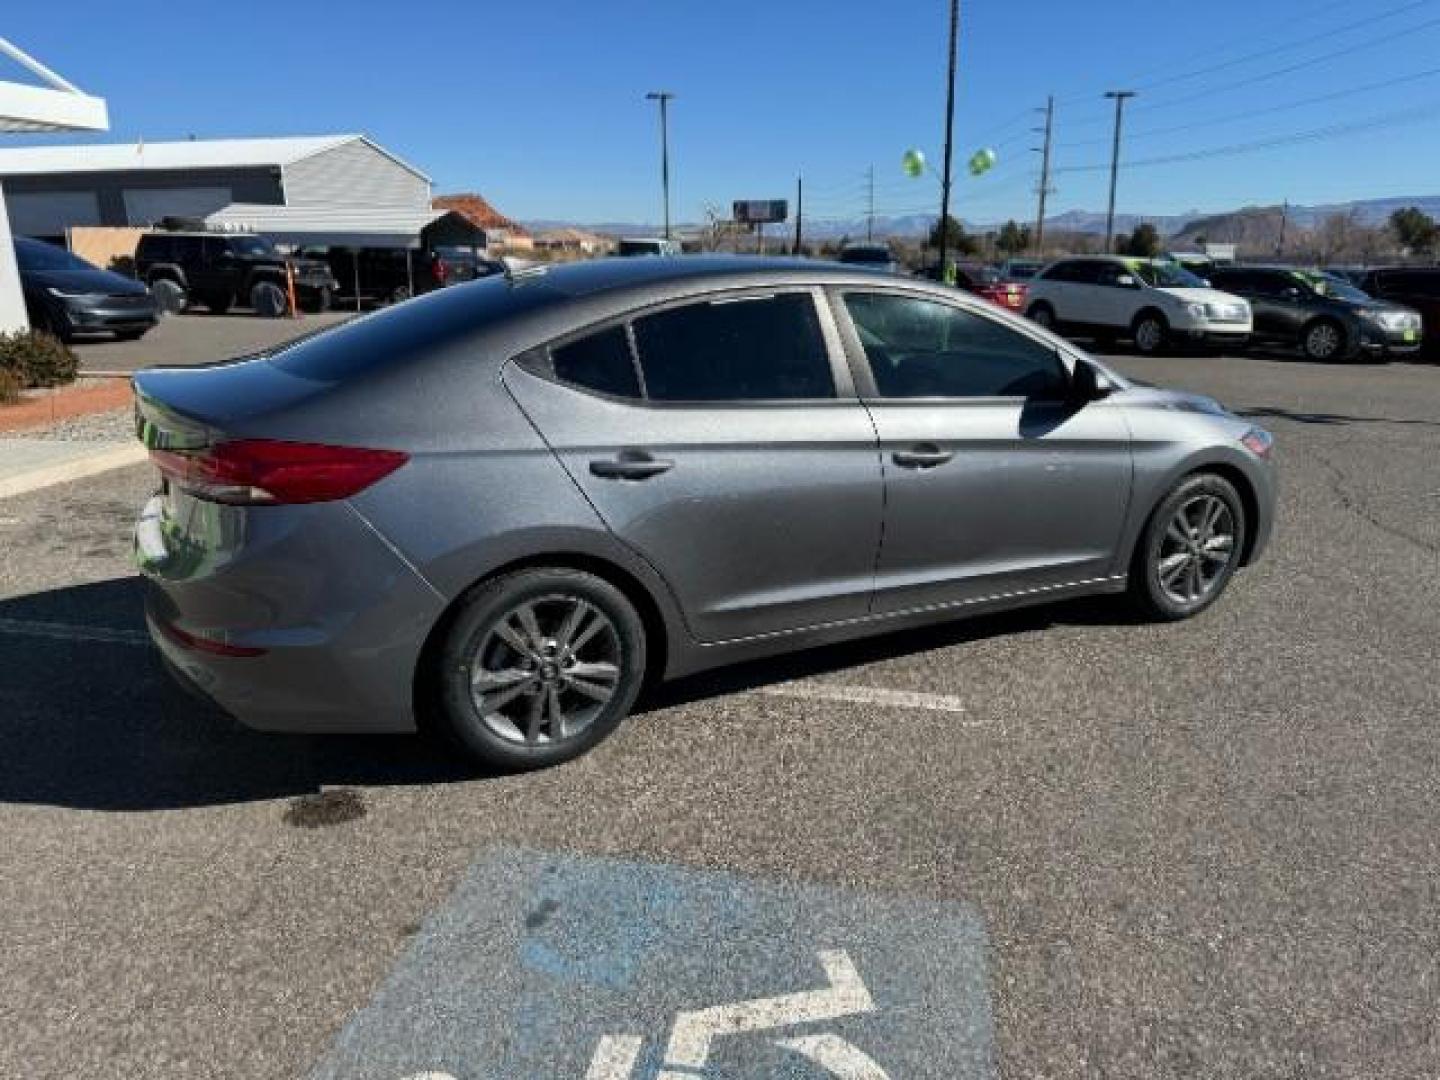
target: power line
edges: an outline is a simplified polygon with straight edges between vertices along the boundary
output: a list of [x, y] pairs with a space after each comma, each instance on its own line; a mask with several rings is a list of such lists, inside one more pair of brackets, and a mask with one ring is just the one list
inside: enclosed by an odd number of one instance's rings
[[[1231, 144], [1175, 154], [1138, 159], [1127, 162], [1129, 168], [1171, 164], [1253, 152], [1290, 145], [1323, 140], [1349, 134], [1395, 126], [1417, 120], [1433, 118], [1440, 105], [1438, 101], [1404, 110], [1378, 115], [1352, 122], [1328, 126], [1282, 136]], [[1058, 173], [1081, 173], [1102, 171], [1111, 167], [1105, 163], [1089, 163], [1082, 165], [1058, 167], [1054, 171]]]
[[1323, 41], [1352, 30], [1373, 25], [1429, 4], [1432, 0], [1414, 0], [1408, 3], [1377, 14], [1369, 14], [1364, 18], [1284, 44], [1244, 55], [1238, 58], [1166, 77], [1146, 83], [1139, 84], [1138, 89], [1148, 90], [1242, 65], [1256, 59], [1263, 59], [1319, 41]]
[[[1320, 95], [1315, 95], [1260, 109], [1247, 110], [1244, 114], [1229, 113], [1225, 115], [1178, 125], [1137, 130], [1131, 137], [1145, 137], [1165, 135], [1236, 122], [1322, 103], [1440, 75], [1440, 67]], [[1059, 149], [1070, 149], [1086, 146], [1104, 145], [1109, 139], [1101, 137], [1057, 144]]]

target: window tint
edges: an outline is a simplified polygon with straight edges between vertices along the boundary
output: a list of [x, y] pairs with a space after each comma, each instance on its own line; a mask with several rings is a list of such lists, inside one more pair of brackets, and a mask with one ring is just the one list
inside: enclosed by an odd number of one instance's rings
[[1025, 397], [1055, 399], [1063, 397], [1069, 383], [1062, 361], [1053, 349], [993, 320], [938, 302], [892, 294], [850, 293], [844, 299], [863, 346], [880, 395], [889, 398], [940, 397]]
[[657, 401], [732, 401], [830, 398], [836, 396], [830, 365], [812, 298], [809, 294], [784, 294], [772, 296], [696, 303], [637, 318], [633, 325], [640, 364], [648, 397]]
[[624, 326], [613, 326], [552, 349], [551, 354], [555, 377], [574, 385], [613, 396], [639, 398], [641, 392]]
[[1129, 268], [1117, 263], [1090, 264], [1094, 271], [1093, 284], [1110, 287], [1120, 287], [1119, 280], [1122, 276], [1133, 276], [1130, 272]]

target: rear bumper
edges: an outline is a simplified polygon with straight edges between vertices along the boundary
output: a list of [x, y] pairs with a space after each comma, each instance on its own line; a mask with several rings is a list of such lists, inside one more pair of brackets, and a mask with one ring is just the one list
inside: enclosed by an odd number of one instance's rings
[[277, 732], [402, 732], [416, 730], [412, 690], [422, 647], [444, 606], [438, 595], [370, 530], [349, 505], [338, 503], [292, 508], [243, 508], [201, 504], [200, 518], [182, 532], [167, 524], [156, 499], [147, 506], [135, 531], [136, 559], [147, 580], [146, 619], [154, 643], [179, 678], [248, 728]]

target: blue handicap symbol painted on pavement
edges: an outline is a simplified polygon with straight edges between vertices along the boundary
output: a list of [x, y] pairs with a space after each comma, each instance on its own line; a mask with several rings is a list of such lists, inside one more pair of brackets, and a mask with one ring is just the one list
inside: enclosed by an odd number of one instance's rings
[[995, 1073], [983, 924], [970, 906], [654, 864], [531, 852], [500, 851], [479, 859], [444, 906], [423, 926], [371, 1002], [350, 1021], [310, 1080], [735, 1080], [750, 1078], [871, 1080], [991, 1078]]

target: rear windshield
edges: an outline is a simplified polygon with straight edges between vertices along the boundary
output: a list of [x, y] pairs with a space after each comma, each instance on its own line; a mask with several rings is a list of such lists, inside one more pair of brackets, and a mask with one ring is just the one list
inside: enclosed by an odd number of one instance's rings
[[262, 355], [287, 373], [311, 380], [336, 382], [421, 358], [428, 352], [461, 341], [501, 322], [563, 299], [561, 295], [538, 281], [523, 281], [514, 285], [497, 276], [441, 290], [342, 323]]
[[95, 270], [95, 267], [64, 249], [44, 242], [26, 239], [15, 242], [15, 251], [19, 268], [24, 271], [37, 271]]

